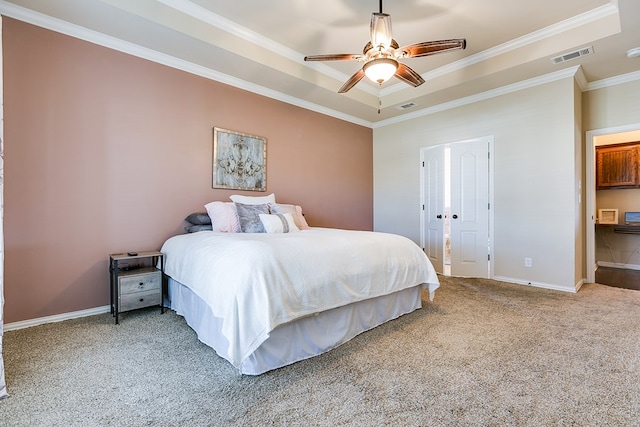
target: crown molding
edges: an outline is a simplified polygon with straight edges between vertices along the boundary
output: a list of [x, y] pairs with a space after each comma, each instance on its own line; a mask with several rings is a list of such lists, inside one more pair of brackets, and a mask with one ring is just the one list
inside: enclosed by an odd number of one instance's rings
[[603, 88], [614, 86], [626, 83], [640, 80], [640, 71], [637, 71], [613, 77], [587, 83], [584, 91], [590, 91]]
[[544, 75], [479, 93], [419, 110], [393, 118], [384, 120], [374, 123], [374, 129], [437, 113], [447, 110], [475, 103], [481, 101], [523, 90], [574, 76], [580, 70], [580, 66], [575, 66]]
[[584, 73], [582, 66], [578, 65], [574, 78], [579, 88], [582, 92], [586, 91], [587, 85], [588, 87], [588, 82]]
[[[581, 14], [517, 38], [477, 53], [422, 74], [421, 76], [427, 81], [490, 59], [509, 52], [525, 47], [529, 45], [546, 39], [553, 36], [579, 27], [619, 13], [617, 2], [612, 2]], [[382, 96], [396, 92], [405, 88], [402, 84], [396, 84], [381, 91]]]
[[180, 70], [247, 91], [339, 119], [366, 127], [371, 127], [373, 123], [359, 118], [264, 87], [181, 59], [110, 36], [18, 6], [8, 2], [0, 0], [0, 14], [18, 20], [121, 52]]
[[[303, 59], [305, 55], [283, 45], [256, 32], [238, 24], [188, 0], [155, 0], [161, 3], [195, 19], [202, 21], [221, 30], [259, 46], [287, 59], [313, 69], [321, 73], [340, 81], [344, 81], [351, 77], [333, 68], [318, 62], [307, 62]], [[359, 88], [377, 96], [378, 93], [377, 88], [368, 85]]]
[[[640, 80], [640, 71], [588, 83], [580, 67], [573, 67], [423, 109], [411, 112], [395, 118], [373, 122], [365, 120], [258, 85], [237, 78], [223, 73], [110, 36], [10, 3], [4, 0], [0, 0], [0, 14], [18, 20], [105, 47], [177, 69], [244, 90], [342, 120], [370, 128], [377, 128], [465, 105], [573, 76], [582, 91], [589, 91]], [[427, 80], [465, 67], [542, 39], [555, 32], [567, 30], [618, 12], [617, 1], [527, 35], [439, 68], [423, 75]], [[187, 0], [156, 0], [166, 5], [252, 42], [260, 44], [278, 54], [308, 66], [312, 65], [301, 60], [301, 54], [207, 10]], [[313, 64], [312, 68], [318, 69], [330, 76], [339, 79], [346, 75], [321, 64]], [[380, 91], [382, 97], [405, 87], [401, 83]], [[364, 90], [378, 94], [376, 89], [364, 85]]]

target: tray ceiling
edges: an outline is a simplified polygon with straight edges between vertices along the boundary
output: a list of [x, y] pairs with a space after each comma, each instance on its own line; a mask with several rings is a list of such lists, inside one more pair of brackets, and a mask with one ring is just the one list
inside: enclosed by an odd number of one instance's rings
[[[427, 81], [416, 89], [394, 78], [380, 86], [364, 79], [346, 94], [337, 94], [338, 89], [362, 64], [354, 61], [304, 62], [304, 55], [339, 53], [360, 53], [368, 40], [370, 13], [378, 11], [378, 1], [368, 0], [272, 0], [268, 1], [166, 0], [0, 0], [0, 13], [5, 15], [197, 74], [257, 93], [367, 126], [373, 127], [524, 86], [574, 75], [585, 90], [615, 81], [640, 79], [640, 58], [628, 58], [625, 52], [640, 45], [640, 32], [636, 30], [640, 17], [640, 3], [636, 0], [538, 0], [534, 2], [515, 2], [511, 0], [412, 0], [400, 2], [385, 1], [383, 10], [392, 16], [394, 37], [400, 45], [440, 39], [467, 38], [467, 49], [425, 57], [402, 60]], [[593, 47], [593, 54], [555, 64], [550, 59], [585, 47]], [[382, 101], [382, 110], [378, 114], [378, 100]]]

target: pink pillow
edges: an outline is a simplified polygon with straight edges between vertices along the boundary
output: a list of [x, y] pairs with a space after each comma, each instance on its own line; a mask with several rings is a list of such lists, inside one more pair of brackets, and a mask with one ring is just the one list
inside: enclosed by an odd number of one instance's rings
[[236, 208], [233, 202], [229, 202], [213, 201], [204, 206], [211, 220], [212, 226], [212, 231], [217, 232], [225, 232], [236, 233], [241, 232], [240, 222], [237, 213]]
[[296, 225], [300, 230], [304, 230], [310, 228], [305, 219], [302, 213], [302, 207], [295, 205], [281, 204], [269, 203], [269, 209], [272, 214], [282, 214], [289, 213], [291, 214]]

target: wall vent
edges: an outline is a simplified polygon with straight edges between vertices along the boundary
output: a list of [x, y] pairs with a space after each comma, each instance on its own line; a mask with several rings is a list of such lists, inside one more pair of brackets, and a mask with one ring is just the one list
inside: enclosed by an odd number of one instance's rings
[[395, 107], [398, 109], [403, 110], [411, 108], [417, 105], [415, 102], [411, 102]]
[[559, 64], [571, 60], [584, 56], [589, 55], [594, 53], [593, 46], [587, 46], [589, 47], [582, 48], [575, 51], [569, 52], [556, 57], [551, 58], [552, 64]]

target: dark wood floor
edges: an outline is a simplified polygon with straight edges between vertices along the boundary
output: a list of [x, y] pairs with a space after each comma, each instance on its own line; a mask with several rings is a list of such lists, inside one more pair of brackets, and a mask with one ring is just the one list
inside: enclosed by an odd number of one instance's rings
[[598, 267], [596, 271], [595, 278], [596, 283], [617, 287], [629, 289], [640, 290], [640, 270], [635, 270], [605, 267]]

